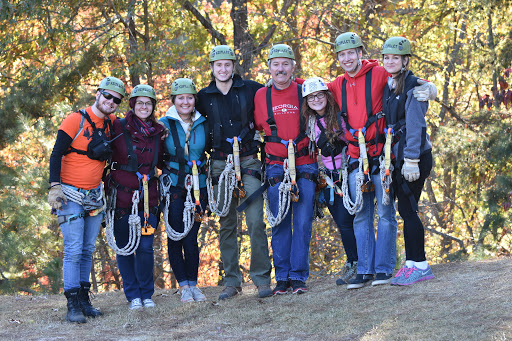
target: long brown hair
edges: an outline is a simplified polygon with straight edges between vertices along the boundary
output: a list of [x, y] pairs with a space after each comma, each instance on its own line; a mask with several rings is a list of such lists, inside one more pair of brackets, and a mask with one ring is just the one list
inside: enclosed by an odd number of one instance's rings
[[[337, 114], [340, 110], [338, 105], [335, 100], [333, 94], [328, 90], [323, 90], [326, 96], [327, 100], [324, 117], [326, 134], [330, 142], [334, 142], [337, 138], [336, 131], [339, 129], [337, 119]], [[305, 119], [305, 122], [308, 122], [310, 116], [316, 116], [316, 111], [310, 108], [307, 101], [307, 97], [305, 97], [302, 105], [301, 112]]]
[[401, 94], [404, 90], [405, 85], [405, 81], [408, 69], [410, 57], [410, 55], [403, 55], [401, 56], [402, 64], [402, 71], [394, 78], [396, 86], [395, 90], [395, 94]]

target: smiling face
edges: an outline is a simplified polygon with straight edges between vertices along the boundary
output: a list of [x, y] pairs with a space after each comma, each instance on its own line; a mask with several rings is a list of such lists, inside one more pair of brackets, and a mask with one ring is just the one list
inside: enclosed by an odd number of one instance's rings
[[122, 96], [118, 93], [114, 91], [110, 90], [100, 90], [109, 94], [113, 97], [109, 99], [106, 99], [104, 95], [103, 96], [99, 90], [96, 95], [96, 100], [94, 104], [94, 105], [98, 110], [100, 113], [106, 116], [113, 113], [117, 109], [118, 105], [118, 104], [114, 103], [114, 97], [121, 99], [122, 99]]
[[211, 70], [216, 80], [222, 82], [226, 82], [230, 80], [231, 80], [233, 73], [234, 68], [234, 64], [232, 60], [218, 60], [216, 61], [211, 63]]
[[[408, 61], [403, 59], [402, 55], [390, 54], [385, 54], [387, 55], [383, 55], [383, 65], [387, 72], [391, 74], [394, 77], [399, 74], [401, 70], [405, 65], [404, 65]], [[409, 57], [404, 57], [407, 58]]]
[[319, 115], [323, 116], [324, 115], [327, 104], [327, 99], [326, 95], [324, 91], [318, 91], [308, 95], [306, 98], [308, 105], [312, 110], [316, 111]]
[[351, 76], [355, 76], [361, 67], [360, 60], [362, 57], [362, 51], [353, 47], [352, 49], [343, 50], [337, 53], [337, 58], [341, 67]]
[[286, 89], [290, 85], [293, 72], [295, 68], [295, 64], [293, 60], [288, 58], [278, 57], [270, 60], [269, 63], [269, 70], [271, 74], [273, 83], [278, 89]]
[[146, 121], [151, 115], [153, 111], [153, 104], [151, 100], [151, 98], [142, 96], [136, 98], [136, 100], [134, 108], [134, 112], [137, 117], [144, 121]]
[[185, 117], [190, 117], [193, 112], [195, 105], [195, 99], [193, 94], [179, 94], [181, 95], [176, 95], [173, 102], [179, 115]]

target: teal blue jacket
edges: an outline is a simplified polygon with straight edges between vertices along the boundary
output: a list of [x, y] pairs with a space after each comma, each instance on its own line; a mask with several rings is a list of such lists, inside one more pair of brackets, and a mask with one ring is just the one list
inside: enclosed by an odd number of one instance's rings
[[[201, 170], [199, 177], [200, 188], [206, 187], [206, 180], [205, 167], [206, 159], [203, 155], [206, 147], [206, 137], [208, 133], [208, 125], [205, 118], [200, 113], [196, 111], [189, 139], [189, 155], [185, 157], [187, 161], [198, 160], [202, 159], [202, 163], [198, 165]], [[175, 171], [179, 171], [179, 164], [175, 158], [176, 156], [176, 150], [172, 133], [171, 125], [175, 126], [177, 131], [181, 147], [184, 148], [186, 132], [184, 131], [174, 106], [168, 110], [165, 117], [161, 118], [160, 120], [169, 130], [169, 135], [165, 140], [165, 146], [166, 150], [171, 156], [171, 160], [165, 162], [164, 174], [170, 174], [172, 182], [172, 186], [178, 186], [178, 175], [169, 170], [169, 168]], [[186, 174], [192, 174], [192, 167], [185, 165], [184, 170]]]

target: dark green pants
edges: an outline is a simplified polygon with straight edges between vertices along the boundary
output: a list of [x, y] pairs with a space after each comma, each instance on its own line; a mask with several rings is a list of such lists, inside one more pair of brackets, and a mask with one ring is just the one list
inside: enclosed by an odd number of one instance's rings
[[[266, 226], [263, 220], [263, 198], [262, 196], [255, 199], [245, 210], [246, 222], [250, 239], [251, 250], [250, 271], [250, 276], [254, 284], [257, 286], [270, 284], [270, 279], [271, 267], [266, 230]], [[240, 205], [237, 197], [233, 197], [228, 215], [220, 218], [220, 243], [221, 258], [224, 266], [225, 274], [225, 286], [240, 286], [242, 281], [242, 276], [239, 264], [239, 252], [237, 238], [237, 226], [238, 224], [236, 206]], [[251, 175], [243, 174], [242, 179], [247, 195], [239, 202], [241, 203], [261, 186], [261, 181]], [[241, 160], [241, 167], [260, 171], [261, 167], [261, 162], [257, 159]], [[226, 162], [219, 160], [212, 160], [212, 176], [219, 176], [225, 167]], [[215, 197], [217, 196], [218, 186], [214, 186]], [[222, 196], [219, 206], [223, 204]], [[225, 192], [221, 187], [221, 193]]]

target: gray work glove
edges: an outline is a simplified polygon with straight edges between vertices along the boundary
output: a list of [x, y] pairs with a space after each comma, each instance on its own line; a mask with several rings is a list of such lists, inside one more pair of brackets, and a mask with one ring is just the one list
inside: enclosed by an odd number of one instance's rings
[[56, 209], [57, 210], [61, 210], [62, 208], [62, 203], [67, 204], [67, 200], [65, 195], [63, 192], [60, 184], [58, 184], [50, 188], [48, 196], [48, 202], [52, 208]]
[[420, 175], [420, 172], [418, 164], [419, 163], [419, 159], [406, 159], [408, 158], [404, 159], [404, 164], [402, 168], [401, 172], [405, 179], [409, 182], [413, 182], [419, 179]]
[[414, 87], [413, 92], [414, 97], [419, 101], [422, 101], [435, 100], [435, 99], [437, 95], [437, 89], [435, 85], [431, 82], [426, 81], [421, 79], [418, 79], [417, 83], [418, 81], [419, 86]]

